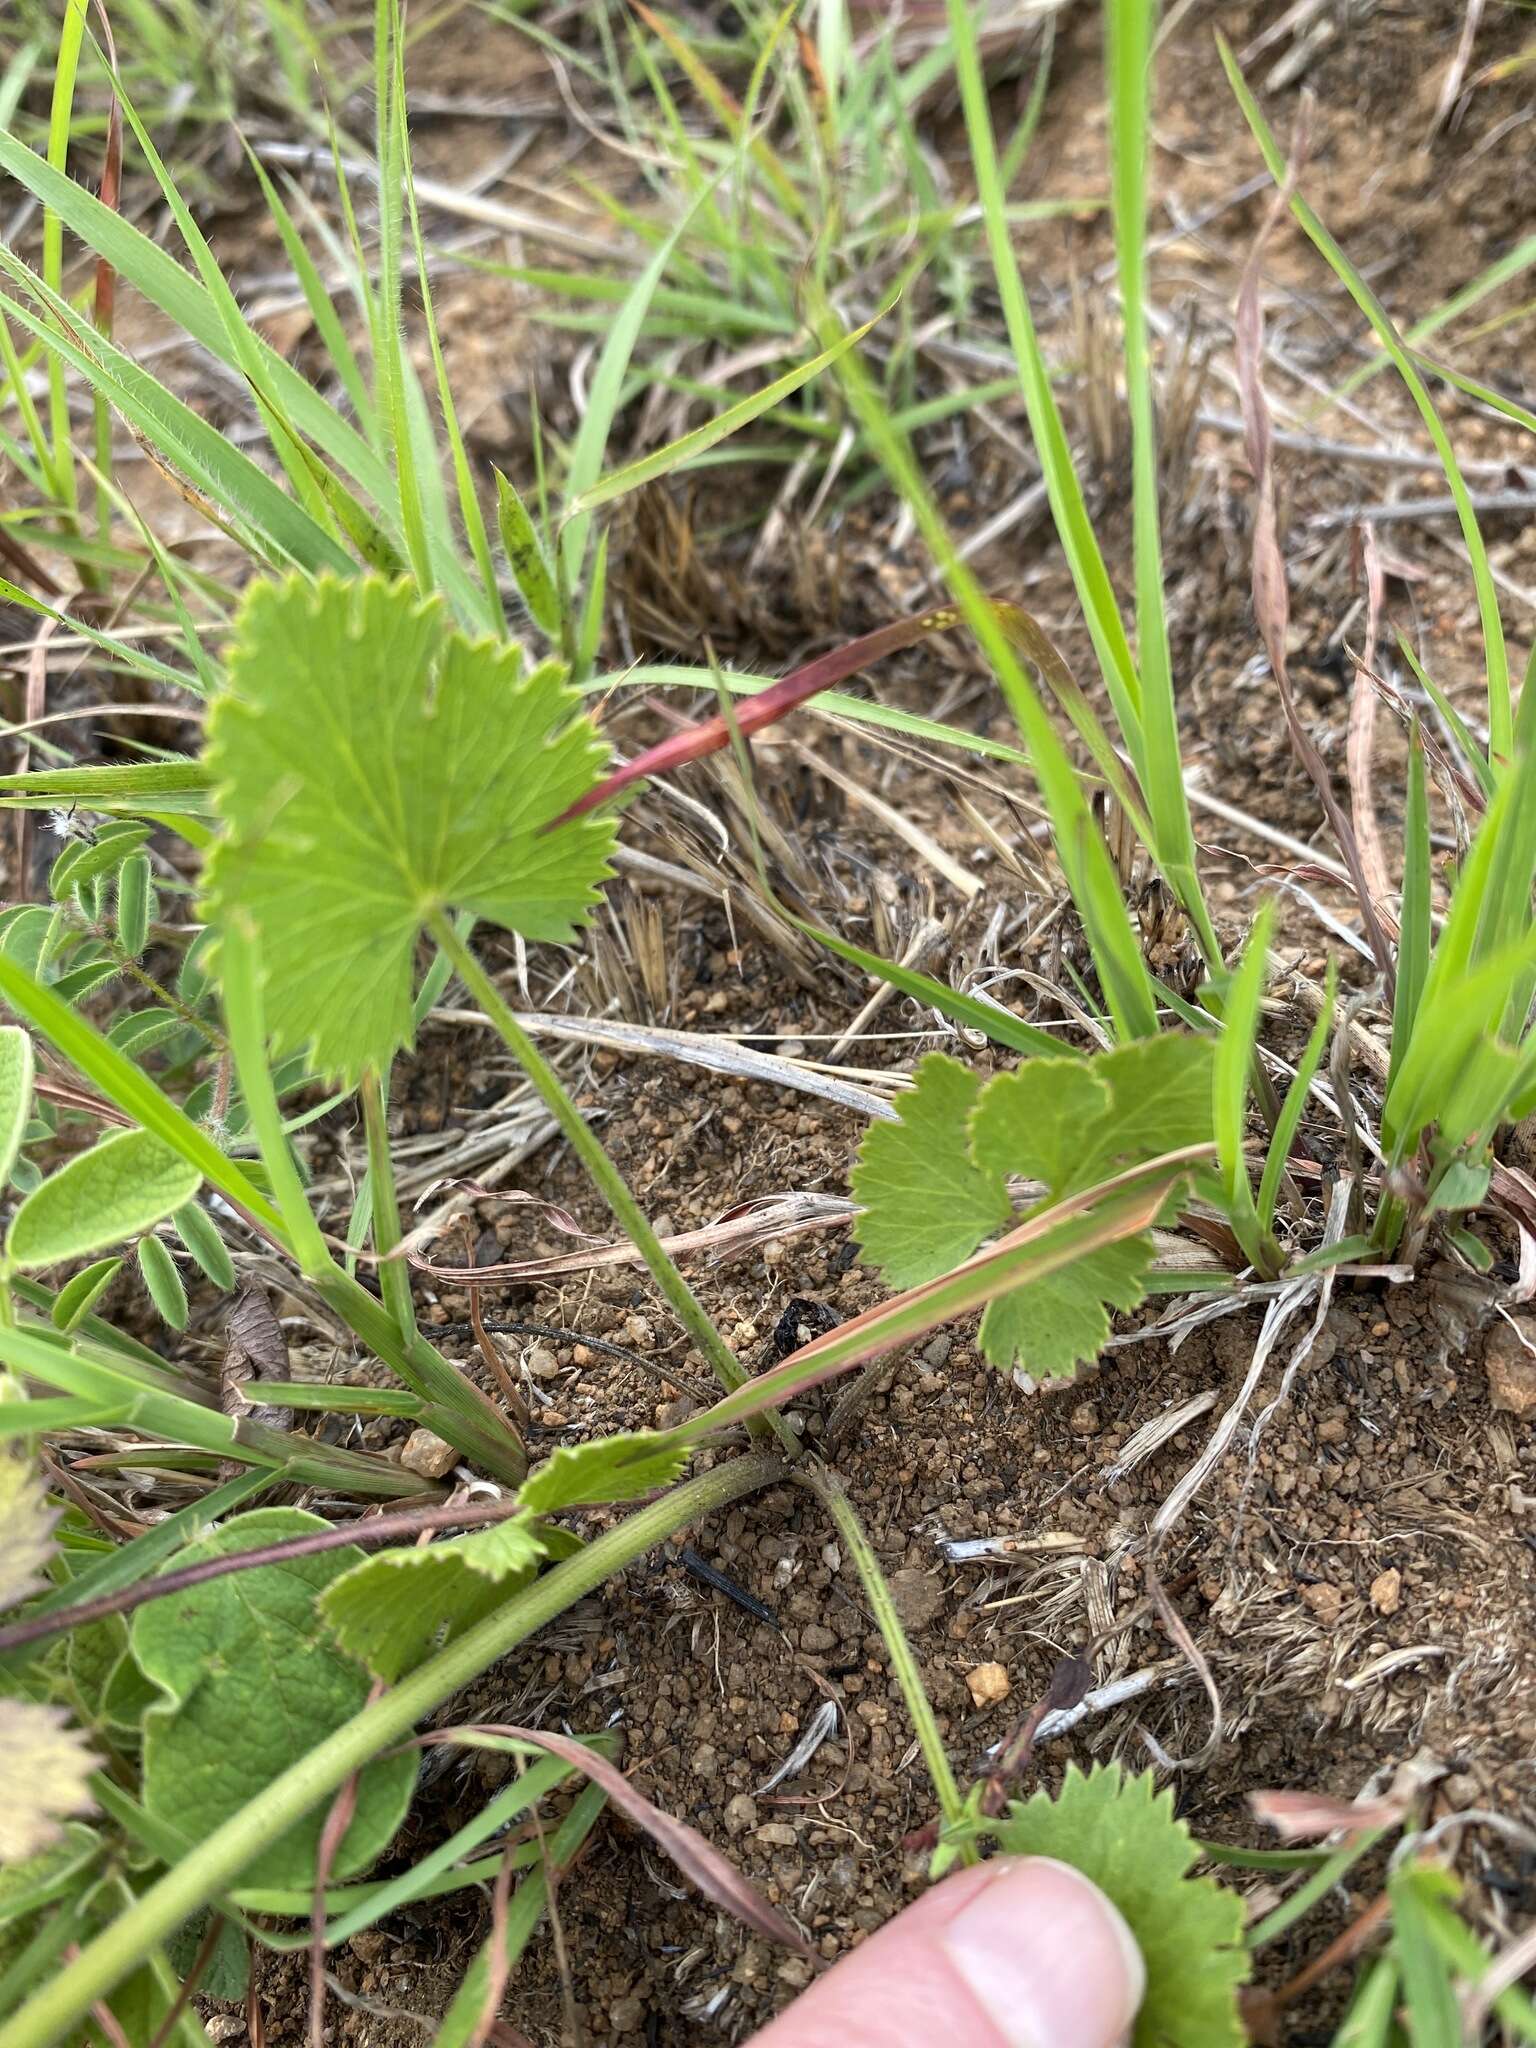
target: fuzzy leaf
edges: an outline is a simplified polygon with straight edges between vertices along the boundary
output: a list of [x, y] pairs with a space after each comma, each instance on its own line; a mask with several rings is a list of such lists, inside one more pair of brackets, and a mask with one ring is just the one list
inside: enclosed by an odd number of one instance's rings
[[33, 1054], [30, 1036], [18, 1026], [0, 1026], [0, 1186], [8, 1179], [24, 1138], [31, 1113], [33, 1092]]
[[952, 1058], [936, 1053], [923, 1058], [915, 1071], [916, 1086], [899, 1101], [897, 1121], [875, 1124], [866, 1135], [852, 1180], [852, 1193], [865, 1212], [858, 1224], [859, 1243], [889, 1282], [898, 1287], [918, 1285], [962, 1262], [1009, 1219], [1010, 1207], [1002, 1175], [988, 1165], [978, 1165], [969, 1153], [965, 1126], [981, 1092], [981, 1079]]
[[639, 1432], [617, 1435], [574, 1446], [562, 1446], [528, 1476], [518, 1494], [519, 1503], [533, 1514], [548, 1515], [570, 1506], [601, 1504], [634, 1499], [670, 1485], [679, 1477], [687, 1461], [690, 1447], [663, 1434]]
[[1133, 2048], [1240, 2048], [1247, 2037], [1238, 2016], [1236, 1992], [1249, 1973], [1241, 1942], [1245, 1915], [1238, 1894], [1209, 1878], [1188, 1876], [1199, 1855], [1187, 1825], [1174, 1818], [1172, 1790], [1158, 1793], [1151, 1772], [1126, 1779], [1118, 1764], [1094, 1768], [1087, 1776], [1071, 1764], [1056, 1799], [1040, 1791], [991, 1827], [1007, 1854], [1052, 1856], [1073, 1866], [1101, 1887], [1122, 1913], [1145, 1959], [1148, 1986], [1133, 2034]]
[[[194, 1842], [203, 1839], [293, 1762], [363, 1707], [370, 1689], [369, 1675], [330, 1643], [316, 1598], [363, 1556], [350, 1547], [227, 1575], [145, 1605], [132, 1620], [131, 1644], [136, 1663], [165, 1696], [144, 1718], [142, 1793], [146, 1808]], [[404, 1817], [417, 1771], [414, 1755], [375, 1759], [360, 1775], [356, 1810], [331, 1873], [337, 1880], [357, 1873], [379, 1856]], [[177, 1555], [178, 1566], [263, 1545], [328, 1526], [320, 1518], [290, 1507], [247, 1512]], [[311, 1881], [324, 1804], [265, 1848], [244, 1876], [253, 1885], [302, 1885]]]
[[474, 912], [534, 940], [568, 940], [594, 904], [612, 842], [612, 824], [591, 816], [547, 830], [595, 782], [607, 752], [553, 662], [525, 671], [521, 649], [449, 633], [442, 604], [373, 577], [341, 582], [327, 577], [255, 585], [243, 606], [224, 691], [210, 714], [208, 762], [224, 832], [209, 861], [207, 915], [219, 924], [240, 908], [253, 920], [268, 977], [267, 1022], [280, 1051], [310, 1047], [322, 1073], [352, 1083], [366, 1064], [382, 1066], [410, 1039], [414, 942], [427, 918], [450, 907]]
[[22, 1864], [62, 1839], [62, 1819], [95, 1810], [87, 1784], [96, 1762], [81, 1731], [68, 1725], [63, 1708], [12, 1699], [0, 1699], [0, 1784], [7, 1788], [0, 1804], [0, 1865]]
[[187, 1202], [200, 1187], [202, 1174], [162, 1140], [145, 1130], [131, 1130], [110, 1137], [62, 1166], [22, 1202], [11, 1223], [5, 1251], [12, 1264], [33, 1270], [92, 1253], [145, 1229]]
[[1097, 1356], [1111, 1332], [1107, 1305], [1124, 1310], [1136, 1307], [1145, 1296], [1147, 1271], [1155, 1251], [1151, 1240], [1143, 1233], [1100, 1248], [1060, 1270], [997, 1298], [984, 1313], [979, 1335], [981, 1350], [990, 1363], [1006, 1371], [1018, 1365], [1037, 1378], [1068, 1375], [1081, 1363]]
[[536, 1568], [546, 1550], [530, 1515], [425, 1547], [385, 1551], [355, 1565], [326, 1590], [318, 1605], [345, 1652], [363, 1662], [375, 1676], [392, 1683], [442, 1643], [454, 1639], [517, 1590]]
[[14, 1450], [0, 1450], [0, 1613], [48, 1584], [44, 1568], [54, 1549], [53, 1530], [61, 1512], [48, 1503], [43, 1475], [25, 1456]]

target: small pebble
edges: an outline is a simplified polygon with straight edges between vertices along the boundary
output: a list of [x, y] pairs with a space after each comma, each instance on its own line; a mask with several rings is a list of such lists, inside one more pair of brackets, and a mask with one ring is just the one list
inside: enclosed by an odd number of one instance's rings
[[1008, 1696], [1011, 1690], [1011, 1683], [1005, 1667], [999, 1663], [992, 1662], [977, 1666], [966, 1674], [966, 1684], [975, 1705], [980, 1708], [999, 1703]]
[[758, 1810], [755, 1799], [749, 1794], [741, 1793], [732, 1798], [726, 1807], [724, 1817], [727, 1830], [733, 1836], [742, 1835], [758, 1826]]
[[755, 1838], [759, 1842], [767, 1846], [789, 1848], [796, 1846], [798, 1838], [794, 1826], [781, 1822], [769, 1822], [757, 1828]]
[[452, 1471], [461, 1456], [456, 1448], [426, 1428], [418, 1427], [412, 1431], [401, 1452], [400, 1461], [404, 1468], [428, 1479], [439, 1479]]

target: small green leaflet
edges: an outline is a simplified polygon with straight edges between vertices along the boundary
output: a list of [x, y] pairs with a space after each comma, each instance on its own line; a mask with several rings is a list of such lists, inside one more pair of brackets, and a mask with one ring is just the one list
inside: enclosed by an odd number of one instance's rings
[[0, 1026], [0, 1186], [8, 1180], [25, 1135], [32, 1108], [33, 1058], [31, 1040], [26, 1032], [17, 1026]]
[[681, 1476], [691, 1449], [665, 1433], [635, 1432], [597, 1439], [582, 1445], [560, 1447], [526, 1479], [517, 1496], [521, 1505], [535, 1515], [549, 1515], [568, 1507], [609, 1503], [634, 1499], [669, 1486]]
[[[898, 1121], [873, 1126], [864, 1141], [852, 1191], [864, 1210], [858, 1230], [863, 1248], [895, 1287], [918, 1286], [949, 1271], [1015, 1220], [1006, 1188], [1013, 1177], [1045, 1183], [1046, 1197], [1024, 1215], [1047, 1214], [1051, 1205], [1161, 1154], [1210, 1141], [1212, 1128], [1211, 1041], [1171, 1031], [1085, 1060], [1039, 1056], [986, 1083], [948, 1055], [930, 1054], [916, 1069], [916, 1088], [900, 1102]], [[982, 1319], [980, 1341], [988, 1360], [1006, 1370], [1017, 1364], [1036, 1376], [1063, 1375], [1098, 1353], [1109, 1335], [1109, 1308], [1132, 1309], [1143, 1297], [1154, 1244], [1145, 1234], [1103, 1248], [993, 1301]]]
[[443, 1643], [454, 1639], [513, 1594], [534, 1572], [546, 1551], [531, 1514], [471, 1534], [418, 1548], [388, 1550], [355, 1565], [328, 1587], [318, 1605], [341, 1647], [381, 1679], [393, 1683]]
[[592, 814], [548, 830], [597, 779], [608, 754], [554, 662], [526, 669], [521, 648], [450, 633], [442, 604], [381, 578], [257, 583], [245, 600], [228, 666], [229, 685], [210, 712], [207, 762], [224, 831], [207, 865], [207, 916], [219, 925], [239, 911], [253, 922], [267, 976], [266, 1020], [280, 1052], [310, 1047], [324, 1077], [353, 1085], [366, 1064], [382, 1068], [412, 1036], [412, 956], [422, 925], [446, 909], [468, 910], [535, 940], [567, 941], [594, 905], [612, 845], [612, 822]]
[[100, 1250], [149, 1227], [191, 1199], [201, 1184], [201, 1174], [160, 1138], [145, 1130], [131, 1130], [112, 1136], [67, 1163], [25, 1198], [14, 1215], [6, 1241], [6, 1257], [14, 1267], [37, 1269]]
[[865, 1211], [859, 1225], [860, 1245], [894, 1287], [913, 1287], [938, 1276], [965, 1259], [1008, 1221], [1011, 1212], [1002, 1172], [976, 1163], [965, 1143], [967, 1121], [982, 1091], [981, 1079], [947, 1055], [926, 1055], [915, 1071], [915, 1088], [899, 1099], [897, 1121], [871, 1125], [852, 1178], [852, 1195]]
[[[223, 1576], [151, 1603], [134, 1615], [130, 1640], [134, 1658], [163, 1696], [144, 1718], [142, 1781], [145, 1807], [194, 1843], [203, 1839], [300, 1757], [361, 1709], [371, 1688], [368, 1673], [331, 1645], [316, 1599], [362, 1558], [361, 1551], [351, 1546]], [[376, 1759], [359, 1775], [357, 1805], [331, 1873], [337, 1880], [359, 1873], [381, 1853], [404, 1817], [416, 1776], [416, 1756], [410, 1753]], [[326, 1528], [323, 1519], [291, 1507], [247, 1512], [177, 1554], [178, 1567]], [[243, 1875], [252, 1885], [304, 1885], [313, 1881], [316, 1845], [326, 1812], [323, 1804], [268, 1846]]]
[[1133, 2048], [1241, 2048], [1247, 2037], [1238, 2015], [1237, 1988], [1250, 1974], [1242, 1940], [1244, 1914], [1240, 1895], [1210, 1878], [1188, 1876], [1199, 1855], [1186, 1824], [1174, 1818], [1172, 1790], [1158, 1793], [1150, 1771], [1125, 1779], [1118, 1764], [1096, 1767], [1086, 1776], [1072, 1764], [1054, 1801], [1043, 1790], [988, 1827], [1006, 1854], [1054, 1857], [1073, 1866], [1101, 1887], [1122, 1913], [1144, 1957], [1148, 1984], [1133, 2036]]
[[541, 1527], [541, 1518], [571, 1507], [629, 1500], [660, 1490], [679, 1478], [692, 1448], [664, 1433], [636, 1432], [560, 1448], [530, 1474], [517, 1495], [522, 1513], [497, 1526], [419, 1548], [391, 1550], [368, 1559], [333, 1584], [320, 1603], [341, 1645], [382, 1679], [393, 1682], [445, 1641], [453, 1639], [516, 1591], [548, 1555], [558, 1556], [573, 1540], [565, 1530]]

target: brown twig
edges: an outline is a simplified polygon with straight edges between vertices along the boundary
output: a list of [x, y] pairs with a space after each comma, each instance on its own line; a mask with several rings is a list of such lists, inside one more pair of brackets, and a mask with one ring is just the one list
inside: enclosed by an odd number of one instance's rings
[[224, 1915], [213, 1911], [193, 1961], [168, 2012], [148, 2044], [148, 2048], [165, 2048], [183, 2012], [190, 2002], [211, 1960], [224, 1923]]

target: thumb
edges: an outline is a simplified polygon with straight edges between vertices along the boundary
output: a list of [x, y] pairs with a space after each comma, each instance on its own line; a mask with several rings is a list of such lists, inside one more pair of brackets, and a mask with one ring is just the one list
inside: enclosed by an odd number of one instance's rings
[[929, 1891], [808, 1989], [752, 2042], [751, 2048], [927, 2048], [936, 2041], [966, 2048], [1118, 2048], [1128, 2034], [1145, 1990], [1144, 1960], [1118, 1910], [1096, 1886], [1074, 1869], [1051, 1858], [998, 1858], [955, 1874]]

